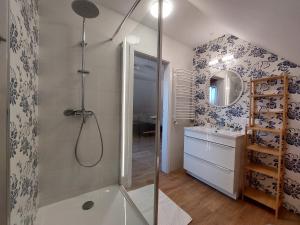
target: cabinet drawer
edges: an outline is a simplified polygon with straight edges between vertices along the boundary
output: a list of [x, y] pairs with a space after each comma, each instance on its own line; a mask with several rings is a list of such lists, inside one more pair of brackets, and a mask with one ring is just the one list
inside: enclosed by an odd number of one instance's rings
[[229, 138], [215, 135], [209, 135], [207, 140], [211, 142], [218, 143], [228, 146], [235, 147], [236, 145], [236, 140], [234, 139]]
[[236, 147], [237, 138], [233, 138], [229, 136], [225, 136], [220, 133], [220, 131], [216, 133], [214, 132], [202, 132], [196, 131], [189, 129], [185, 129], [184, 134], [184, 136], [194, 137], [195, 138], [205, 140], [212, 142], [218, 143], [229, 146], [234, 147]]
[[185, 136], [187, 136], [195, 138], [204, 140], [208, 140], [209, 136], [209, 134], [200, 132], [193, 131], [189, 130], [185, 130], [184, 133]]
[[218, 187], [222, 189], [231, 194], [235, 193], [234, 192], [234, 172], [211, 163], [197, 158], [185, 153], [184, 156], [184, 169], [185, 169], [190, 172], [202, 179], [209, 182], [209, 183]]
[[184, 152], [188, 154], [205, 160], [221, 166], [231, 170], [234, 170], [235, 160], [235, 148], [203, 140], [194, 138], [192, 137], [185, 136], [184, 141]]

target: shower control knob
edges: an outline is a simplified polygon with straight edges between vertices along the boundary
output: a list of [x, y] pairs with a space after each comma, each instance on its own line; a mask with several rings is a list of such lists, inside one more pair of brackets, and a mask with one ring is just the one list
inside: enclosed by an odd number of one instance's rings
[[6, 39], [1, 36], [0, 37], [0, 42], [6, 42]]
[[75, 116], [75, 112], [77, 112], [73, 109], [65, 109], [67, 110], [63, 110], [65, 111], [63, 112], [65, 116]]

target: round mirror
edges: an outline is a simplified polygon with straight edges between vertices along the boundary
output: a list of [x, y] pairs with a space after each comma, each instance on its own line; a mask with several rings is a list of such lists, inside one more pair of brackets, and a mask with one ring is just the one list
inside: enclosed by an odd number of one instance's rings
[[228, 106], [233, 104], [241, 97], [243, 89], [243, 82], [240, 76], [237, 74], [233, 72], [229, 71], [220, 71], [212, 76], [210, 79], [209, 90], [209, 102], [211, 105], [223, 107]]

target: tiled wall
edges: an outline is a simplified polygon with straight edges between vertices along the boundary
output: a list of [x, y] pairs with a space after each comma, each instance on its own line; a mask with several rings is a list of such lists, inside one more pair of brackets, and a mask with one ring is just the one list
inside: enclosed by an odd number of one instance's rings
[[[81, 50], [80, 46], [82, 26], [82, 17], [78, 16], [72, 9], [70, 1], [52, 0], [40, 0], [40, 39], [39, 120], [40, 129], [39, 142], [39, 168], [40, 206], [46, 205], [107, 186], [118, 183], [119, 167], [120, 108], [121, 97], [120, 60], [120, 48], [119, 43], [111, 42], [103, 42], [111, 34], [106, 21], [117, 22], [120, 17], [112, 15], [102, 6], [101, 13], [97, 18], [86, 20], [86, 40], [88, 44], [86, 48], [86, 69], [90, 71], [85, 80], [85, 97], [86, 109], [94, 111], [98, 119], [103, 137], [103, 157], [101, 162], [93, 168], [83, 168], [75, 161], [74, 149], [82, 118], [67, 117], [62, 113], [69, 108], [78, 110], [81, 106], [81, 75], [77, 72], [81, 67]], [[79, 157], [84, 164], [92, 164], [98, 159], [102, 149], [96, 124], [94, 118], [90, 117], [84, 127], [78, 146]], [[109, 28], [115, 26], [109, 24]]]
[[[126, 21], [126, 25], [113, 41], [107, 41], [115, 31], [124, 16], [101, 5], [99, 17], [86, 20], [86, 36], [88, 44], [86, 51], [86, 68], [91, 72], [86, 79], [86, 108], [96, 112], [103, 133], [104, 153], [103, 160], [95, 168], [83, 168], [79, 166], [74, 157], [74, 148], [80, 125], [80, 118], [65, 117], [62, 112], [68, 108], [79, 108], [81, 103], [80, 76], [77, 72], [81, 64], [79, 43], [81, 38], [82, 18], [75, 14], [71, 8], [70, 1], [52, 0], [40, 0], [40, 36], [39, 123], [40, 127], [39, 142], [39, 168], [40, 206], [45, 205], [109, 185], [118, 183], [120, 158], [119, 154], [121, 95], [121, 49], [120, 44], [128, 34], [139, 37], [140, 42], [134, 46], [136, 50], [155, 57], [157, 53], [157, 32], [130, 19]], [[190, 60], [193, 54], [192, 49], [164, 36], [164, 45], [163, 56], [172, 66], [182, 68], [190, 68], [192, 64]], [[98, 135], [96, 131], [90, 135], [85, 135], [85, 140], [81, 140], [80, 155], [83, 160], [88, 161], [97, 158], [99, 149]], [[183, 145], [183, 139], [180, 143], [177, 137], [184, 137], [172, 129], [170, 150], [180, 152]], [[92, 132], [96, 124], [90, 119], [85, 133]], [[170, 163], [178, 167], [182, 164], [182, 159], [173, 158]], [[180, 154], [173, 154], [174, 158]]]
[[[197, 73], [195, 85], [197, 91], [195, 96], [197, 125], [204, 126], [209, 123], [221, 126], [234, 126], [236, 130], [243, 130], [248, 121], [249, 107], [249, 82], [251, 78], [257, 78], [266, 77], [275, 74], [280, 74], [284, 72], [289, 74], [289, 89], [288, 134], [287, 138], [288, 148], [285, 157], [284, 201], [285, 207], [295, 212], [300, 213], [300, 124], [300, 66], [285, 59], [262, 48], [231, 35], [225, 35], [208, 43], [195, 48], [193, 61], [194, 69]], [[229, 107], [221, 108], [212, 106], [208, 104], [208, 89], [209, 77], [221, 70], [230, 70], [240, 75], [244, 83], [244, 90], [241, 98], [237, 103]], [[264, 176], [256, 175], [254, 183], [257, 188], [274, 193], [275, 187], [275, 181]], [[260, 124], [269, 127], [277, 126], [281, 119], [280, 117], [267, 118], [260, 116]], [[221, 63], [211, 66], [207, 63], [228, 54], [233, 54], [235, 59], [227, 63]], [[257, 156], [257, 160], [270, 166], [276, 166], [278, 161], [274, 158], [261, 154]], [[268, 104], [270, 107], [280, 107], [279, 103], [276, 99], [272, 99]], [[266, 84], [271, 88], [275, 88], [280, 84], [274, 83]], [[276, 144], [276, 137], [270, 140], [272, 144]]]
[[38, 173], [37, 164], [38, 159], [37, 154], [38, 139], [37, 132], [37, 119], [38, 111], [37, 102], [38, 80], [37, 72], [38, 68], [38, 5], [36, 0], [10, 0], [10, 82], [9, 86], [10, 96], [10, 188], [10, 200], [11, 214], [10, 219], [12, 225], [29, 225], [34, 224], [37, 210], [38, 198], [38, 181], [37, 177]]

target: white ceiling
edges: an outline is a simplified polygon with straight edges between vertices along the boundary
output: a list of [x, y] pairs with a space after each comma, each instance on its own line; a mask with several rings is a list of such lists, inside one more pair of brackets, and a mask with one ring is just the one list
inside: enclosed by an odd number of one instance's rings
[[[252, 42], [294, 62], [300, 64], [300, 0], [171, 0], [174, 5], [174, 11], [168, 18], [164, 19], [164, 33], [169, 36], [191, 47], [193, 47], [206, 42], [224, 34], [229, 33], [248, 41]], [[156, 20], [149, 15], [147, 5], [152, 1], [142, 1], [142, 3], [137, 9], [135, 13], [134, 18], [140, 21], [144, 24], [153, 28], [156, 28]], [[135, 0], [102, 0], [102, 4], [125, 15]]]

